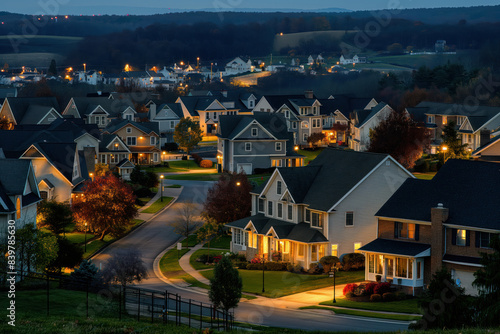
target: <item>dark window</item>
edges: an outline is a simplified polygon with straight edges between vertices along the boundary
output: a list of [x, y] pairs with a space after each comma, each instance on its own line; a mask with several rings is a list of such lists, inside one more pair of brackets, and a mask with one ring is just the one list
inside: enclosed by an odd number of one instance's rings
[[273, 212], [273, 203], [274, 202], [270, 201], [268, 203], [268, 215], [272, 216]]
[[310, 215], [311, 213], [309, 209], [306, 209], [305, 220], [306, 222], [310, 222], [310, 218], [311, 220]]
[[277, 194], [282, 194], [282, 183], [281, 181], [277, 181]]
[[354, 213], [352, 212], [346, 212], [346, 226], [353, 226], [354, 224], [354, 219], [353, 221], [354, 216]]
[[264, 199], [259, 198], [258, 201], [258, 211], [260, 212], [264, 212]]
[[46, 191], [40, 191], [40, 196], [42, 200], [47, 200], [48, 198], [48, 192]]
[[311, 215], [311, 226], [318, 227], [322, 227], [322, 214], [320, 213], [312, 212]]
[[293, 219], [293, 207], [290, 203], [288, 206], [288, 219], [291, 220]]
[[278, 203], [277, 206], [277, 215], [279, 218], [283, 218], [283, 205], [280, 203]]

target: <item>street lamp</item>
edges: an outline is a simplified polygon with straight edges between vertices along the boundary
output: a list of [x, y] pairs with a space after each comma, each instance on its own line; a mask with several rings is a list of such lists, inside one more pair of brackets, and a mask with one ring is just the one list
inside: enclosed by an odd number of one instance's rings
[[336, 303], [336, 297], [335, 293], [336, 283], [336, 274], [335, 276], [336, 271], [336, 267], [332, 267], [331, 271], [329, 273], [329, 277], [334, 279], [333, 286], [333, 303]]
[[240, 186], [241, 184], [242, 183], [238, 181], [237, 183], [236, 181], [236, 186]]
[[86, 254], [87, 237], [86, 238], [87, 232], [87, 222], [84, 223], [85, 227], [85, 237], [84, 241], [85, 239], [84, 244], [85, 252]]
[[294, 149], [296, 151], [300, 150], [299, 149], [299, 146], [295, 146]]
[[446, 161], [446, 157], [445, 159], [446, 153], [446, 152], [448, 149], [448, 147], [447, 146], [443, 146], [442, 148], [443, 154], [443, 163], [447, 162]]
[[161, 202], [163, 202], [163, 183], [164, 175], [162, 174], [160, 175], [161, 183]]

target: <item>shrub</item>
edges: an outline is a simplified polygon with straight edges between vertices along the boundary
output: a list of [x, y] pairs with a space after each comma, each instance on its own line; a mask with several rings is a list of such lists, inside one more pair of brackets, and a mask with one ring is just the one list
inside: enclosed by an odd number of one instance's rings
[[202, 160], [202, 159], [198, 154], [194, 153], [191, 156], [197, 165], [201, 165], [200, 164]]
[[387, 282], [382, 282], [384, 283], [379, 283], [375, 286], [374, 290], [374, 294], [377, 294], [382, 295], [385, 293], [390, 292], [391, 288], [391, 284]]
[[349, 299], [354, 297], [354, 293], [352, 292], [347, 292], [349, 293], [345, 294], [345, 296], [348, 300]]
[[187, 156], [182, 156], [181, 160], [187, 160]]
[[293, 272], [296, 273], [301, 273], [303, 268], [300, 264], [295, 264], [293, 267]]
[[200, 164], [199, 165], [200, 167], [205, 168], [209, 168], [213, 167], [213, 162], [209, 160], [201, 160]]
[[247, 263], [246, 269], [249, 270], [262, 270], [262, 268], [263, 264], [259, 263], [249, 263], [248, 265]]
[[365, 288], [365, 292], [369, 295], [372, 295], [374, 292], [374, 288], [376, 287], [377, 283], [375, 282], [371, 282], [367, 284], [366, 284]]
[[151, 197], [152, 193], [150, 189], [148, 188], [140, 188], [134, 191], [134, 195], [139, 198], [146, 197]]
[[222, 256], [223, 255], [216, 255], [218, 256], [214, 256], [213, 259], [213, 263], [217, 263], [221, 260]]
[[320, 263], [311, 263], [309, 267], [308, 273], [313, 274], [319, 274], [323, 272], [323, 268]]
[[372, 294], [370, 297], [370, 301], [373, 302], [380, 302], [382, 300], [382, 296], [379, 294]]
[[395, 300], [395, 296], [394, 294], [390, 292], [387, 292], [382, 295], [383, 300], [389, 302], [389, 301], [393, 301]]
[[254, 263], [261, 263], [262, 261], [262, 257], [258, 254], [254, 255], [256, 256], [249, 262], [256, 264]]
[[365, 284], [361, 284], [355, 289], [354, 290], [354, 295], [358, 296], [362, 296], [366, 295], [366, 286]]
[[248, 262], [240, 262], [237, 264], [238, 268], [239, 269], [247, 269]]
[[403, 292], [403, 291], [399, 291], [395, 293], [395, 299], [398, 300], [402, 300], [406, 299], [406, 293]]
[[286, 270], [286, 263], [276, 262], [267, 262], [265, 265], [266, 270], [273, 271], [282, 271]]
[[354, 283], [350, 283], [346, 285], [343, 290], [343, 294], [346, 295], [346, 293], [350, 292], [354, 293], [354, 291], [358, 286], [358, 285]]
[[359, 269], [364, 268], [365, 260], [365, 258], [363, 254], [359, 253], [348, 253], [350, 254], [345, 254], [342, 260], [343, 267], [346, 271]]
[[321, 258], [319, 262], [323, 267], [324, 272], [327, 273], [331, 270], [331, 268], [341, 261], [335, 256], [325, 256]]
[[291, 263], [287, 263], [286, 270], [290, 272], [293, 272], [294, 270], [294, 265]]

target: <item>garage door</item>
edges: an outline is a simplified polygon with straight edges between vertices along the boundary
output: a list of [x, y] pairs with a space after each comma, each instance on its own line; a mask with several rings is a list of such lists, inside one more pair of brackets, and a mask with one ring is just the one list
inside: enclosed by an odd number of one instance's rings
[[239, 172], [244, 171], [247, 175], [251, 175], [252, 173], [252, 164], [250, 163], [246, 164], [237, 164], [237, 173], [241, 173]]
[[464, 292], [467, 294], [473, 295], [477, 295], [477, 290], [472, 286], [472, 282], [473, 282], [475, 278], [472, 272], [465, 271], [461, 270], [452, 270], [452, 274], [454, 279], [457, 284], [460, 283], [459, 285], [467, 290]]

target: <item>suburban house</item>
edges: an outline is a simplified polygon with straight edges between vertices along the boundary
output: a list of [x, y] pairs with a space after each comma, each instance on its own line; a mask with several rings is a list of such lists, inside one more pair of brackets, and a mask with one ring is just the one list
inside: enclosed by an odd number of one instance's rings
[[445, 103], [429, 102], [425, 101], [420, 103], [414, 108], [406, 108], [410, 114], [420, 113], [424, 113], [426, 118], [425, 122], [427, 127], [430, 131], [431, 141], [431, 153], [435, 153], [439, 150], [442, 143], [442, 133], [443, 127], [450, 122], [454, 122], [462, 140], [462, 144], [467, 144], [467, 148], [470, 152], [476, 150], [490, 141], [493, 132], [500, 127], [500, 107], [495, 107], [483, 106], [471, 107], [464, 105]]
[[321, 64], [325, 63], [324, 62], [324, 58], [323, 58], [320, 53], [319, 55], [313, 54], [308, 57], [308, 65], [312, 65], [316, 63]]
[[34, 98], [14, 97], [6, 97], [0, 110], [0, 118], [5, 118], [11, 123], [13, 127], [20, 125], [50, 124], [57, 119], [62, 117], [59, 111], [59, 106], [56, 98], [52, 97], [38, 97]]
[[277, 168], [266, 183], [252, 190], [252, 207], [251, 216], [228, 224], [232, 232], [231, 251], [244, 253], [249, 260], [258, 255], [270, 261], [279, 257], [283, 260], [309, 268], [310, 264], [317, 262], [325, 255], [332, 255], [340, 257], [344, 254], [356, 252], [377, 235], [377, 221], [375, 214], [406, 180], [414, 176], [388, 155], [326, 148], [318, 157], [305, 167]]
[[339, 63], [343, 65], [346, 65], [360, 63], [366, 63], [367, 61], [366, 57], [359, 57], [356, 55], [355, 55], [352, 57], [341, 55], [340, 60], [339, 58]]
[[20, 159], [30, 160], [33, 166], [40, 195], [42, 199], [55, 199], [60, 202], [71, 201], [72, 196], [82, 192], [83, 184], [85, 180], [89, 179], [89, 173], [87, 169], [87, 162], [83, 151], [77, 151], [77, 143], [53, 143], [39, 142], [32, 145], [21, 155]]
[[32, 223], [36, 225], [37, 211], [37, 205], [41, 200], [33, 167], [29, 160], [9, 159], [0, 159], [0, 242], [6, 245], [8, 228], [8, 221], [15, 220], [15, 229], [19, 230], [27, 224]]
[[474, 151], [471, 156], [475, 159], [485, 161], [500, 162], [500, 135], [497, 135], [488, 142]]
[[102, 134], [99, 146], [98, 154], [97, 159], [98, 163], [103, 164], [107, 164], [111, 170], [119, 163], [126, 159], [128, 160], [132, 153], [124, 142], [119, 135], [115, 134], [106, 134]]
[[320, 114], [321, 104], [312, 91], [306, 91], [304, 95], [289, 95], [263, 96], [255, 106], [253, 111], [264, 111], [274, 113], [280, 113], [284, 114], [289, 130], [295, 133], [295, 144], [303, 146], [309, 145], [307, 141], [308, 137], [314, 133], [318, 133], [322, 131], [322, 118]]
[[356, 110], [366, 110], [376, 106], [377, 102], [372, 98], [357, 98], [344, 95], [340, 95], [338, 96], [331, 96], [326, 99], [318, 99], [321, 105], [320, 112], [322, 116], [322, 131], [326, 136], [326, 142], [330, 144], [337, 144], [341, 145], [347, 142], [349, 130], [351, 113]]
[[[128, 120], [116, 120], [111, 123], [103, 130], [103, 134], [117, 135], [128, 148], [130, 152], [127, 158], [134, 164], [155, 164], [160, 163], [160, 139], [158, 123], [156, 122], [147, 122], [139, 123]], [[121, 155], [119, 159], [113, 160], [117, 163], [121, 161]], [[124, 148], [118, 146], [120, 150]], [[116, 145], [117, 141], [112, 144]]]
[[377, 238], [359, 249], [366, 255], [366, 266], [365, 279], [375, 281], [379, 274], [381, 281], [388, 281], [417, 293], [429, 284], [432, 274], [443, 267], [450, 269], [455, 282], [466, 289], [467, 294], [474, 294], [478, 291], [471, 285], [474, 279], [473, 273], [480, 267], [480, 252], [492, 252], [488, 244], [492, 235], [500, 233], [500, 212], [499, 208], [500, 188], [500, 172], [498, 163], [449, 159], [432, 180], [408, 179], [381, 208], [375, 215], [378, 221]]
[[137, 117], [137, 113], [131, 100], [126, 98], [120, 99], [116, 99], [111, 97], [73, 97], [64, 110], [63, 115], [84, 119], [86, 124], [96, 124], [101, 129], [105, 128], [111, 121], [124, 119], [132, 121]]
[[381, 102], [374, 106], [369, 103], [366, 107], [370, 109], [356, 110], [351, 114], [350, 134], [351, 138], [349, 140], [349, 148], [350, 148], [356, 151], [366, 151], [370, 142], [370, 130], [374, 129], [382, 120], [386, 119], [393, 110], [390, 106], [383, 102]]
[[232, 60], [226, 64], [225, 69], [225, 75], [233, 75], [247, 72], [251, 72], [253, 68], [252, 66], [252, 62], [249, 58], [243, 57], [237, 57]]
[[148, 117], [150, 122], [154, 122], [158, 123], [161, 139], [160, 147], [166, 143], [173, 142], [173, 135], [175, 128], [180, 121], [180, 119], [184, 117], [182, 110], [181, 105], [177, 103], [166, 103], [158, 105], [154, 102], [149, 104], [149, 110]]
[[254, 168], [285, 167], [294, 167], [302, 166], [304, 157], [294, 151], [293, 136], [287, 130], [285, 118], [282, 114], [275, 114], [264, 112], [254, 112], [254, 115], [229, 115], [220, 117], [220, 125], [218, 131], [218, 162], [222, 167], [222, 171], [239, 172], [243, 171], [247, 174], [253, 174]]

